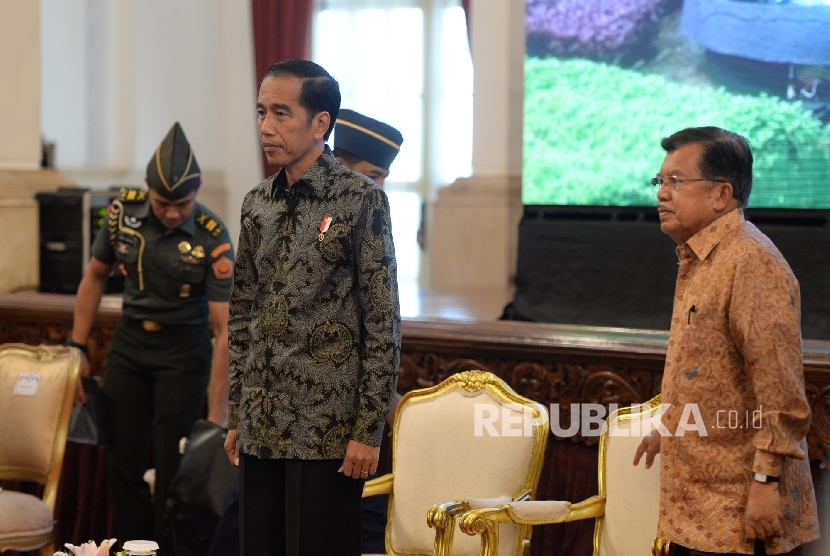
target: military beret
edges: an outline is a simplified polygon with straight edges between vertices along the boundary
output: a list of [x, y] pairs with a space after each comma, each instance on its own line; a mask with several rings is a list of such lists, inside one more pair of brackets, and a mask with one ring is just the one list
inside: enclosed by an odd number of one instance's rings
[[335, 126], [334, 149], [340, 149], [348, 152], [363, 160], [387, 170], [399, 152], [403, 138], [401, 133], [392, 126], [348, 109], [340, 109]]
[[147, 166], [146, 178], [149, 188], [153, 189], [168, 199], [180, 199], [198, 188], [201, 182], [200, 169], [189, 143], [180, 124], [175, 122], [157, 149]]

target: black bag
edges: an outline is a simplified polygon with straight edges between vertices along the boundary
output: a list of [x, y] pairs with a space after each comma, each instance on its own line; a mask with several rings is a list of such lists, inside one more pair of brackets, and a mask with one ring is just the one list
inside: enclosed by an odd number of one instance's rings
[[207, 420], [197, 420], [188, 438], [178, 470], [173, 479], [166, 504], [166, 522], [173, 541], [176, 556], [194, 556], [206, 554], [216, 526], [238, 482], [238, 469], [230, 463], [224, 446], [227, 430]]
[[91, 445], [106, 445], [106, 424], [103, 391], [100, 385], [100, 377], [87, 376], [81, 378], [87, 402], [83, 405], [75, 404], [72, 409], [67, 439], [72, 442]]
[[210, 546], [218, 523], [217, 519], [178, 501], [173, 498], [168, 498], [166, 502], [166, 535], [172, 539], [171, 543], [174, 556], [206, 556]]

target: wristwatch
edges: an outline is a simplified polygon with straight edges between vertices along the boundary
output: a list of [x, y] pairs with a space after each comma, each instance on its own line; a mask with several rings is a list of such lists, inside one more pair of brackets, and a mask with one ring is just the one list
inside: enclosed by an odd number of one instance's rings
[[77, 343], [70, 337], [65, 340], [64, 345], [68, 347], [74, 347], [80, 350], [86, 355], [88, 355], [88, 346], [85, 344]]
[[757, 472], [753, 472], [752, 476], [754, 480], [763, 483], [774, 483], [780, 481], [780, 477], [776, 476], [767, 475]]

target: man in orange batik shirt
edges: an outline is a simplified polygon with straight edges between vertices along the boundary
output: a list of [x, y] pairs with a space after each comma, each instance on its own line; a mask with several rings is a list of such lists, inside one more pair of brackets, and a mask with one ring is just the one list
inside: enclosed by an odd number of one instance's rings
[[667, 356], [662, 386], [662, 402], [668, 407], [662, 419], [669, 436], [654, 431], [638, 448], [634, 461], [635, 466], [644, 454], [649, 468], [658, 452], [661, 456], [661, 497], [657, 536], [671, 541], [670, 555], [683, 556], [718, 554], [785, 554], [820, 536], [805, 437], [810, 425], [810, 409], [805, 394], [801, 346], [799, 285], [785, 259], [769, 239], [743, 217], [752, 185], [752, 154], [746, 139], [739, 135], [716, 127], [683, 129], [662, 141], [666, 155], [658, 176], [651, 181], [656, 190], [661, 229], [678, 243], [679, 266]]

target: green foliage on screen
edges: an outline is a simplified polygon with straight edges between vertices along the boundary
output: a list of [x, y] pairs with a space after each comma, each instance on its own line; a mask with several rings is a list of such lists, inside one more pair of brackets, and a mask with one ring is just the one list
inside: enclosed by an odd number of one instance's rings
[[754, 156], [754, 177], [750, 208], [830, 208], [830, 129], [799, 104], [763, 94], [755, 96], [733, 94], [720, 89], [675, 83], [658, 74], [648, 75], [614, 66], [582, 59], [528, 58], [525, 62], [524, 134], [523, 141], [523, 203], [528, 204], [653, 206], [657, 201], [647, 182], [658, 172], [665, 153], [660, 146], [661, 139], [685, 127], [713, 125], [743, 134], [751, 143]]

